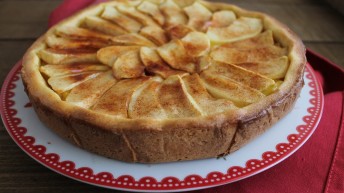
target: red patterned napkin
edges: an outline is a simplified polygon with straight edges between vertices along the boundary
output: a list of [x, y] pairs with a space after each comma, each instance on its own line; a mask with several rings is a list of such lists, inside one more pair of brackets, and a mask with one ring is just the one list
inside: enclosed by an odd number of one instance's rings
[[[322, 84], [325, 96], [325, 100], [323, 116], [316, 130], [309, 140], [294, 154], [281, 163], [266, 171], [252, 177], [233, 183], [209, 189], [193, 191], [199, 193], [225, 193], [229, 192], [244, 193], [248, 192], [253, 193], [277, 193], [288, 193], [316, 193], [320, 192], [333, 193], [344, 193], [344, 115], [343, 113], [344, 105], [343, 101], [344, 97], [344, 71], [338, 66], [321, 56], [309, 50], [307, 52], [307, 59], [316, 72], [318, 79]], [[81, 9], [86, 7], [92, 4], [100, 2], [102, 0], [65, 0], [51, 15], [49, 22], [50, 26]]]

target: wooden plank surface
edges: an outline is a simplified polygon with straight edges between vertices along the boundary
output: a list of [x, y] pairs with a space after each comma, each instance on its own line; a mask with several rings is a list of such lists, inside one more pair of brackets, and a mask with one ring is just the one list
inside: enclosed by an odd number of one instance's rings
[[[344, 67], [344, 17], [322, 1], [320, 0], [254, 0], [231, 0], [231, 2], [245, 8], [265, 12], [285, 23], [303, 39], [307, 47], [323, 55], [338, 64]], [[19, 192], [22, 193], [39, 193], [82, 192], [117, 192], [110, 190], [104, 189], [85, 184], [72, 180], [53, 172], [39, 164], [27, 155], [17, 146], [6, 132], [3, 124], [1, 124], [0, 131], [0, 192], [9, 193]], [[2, 84], [9, 71], [12, 67], [22, 56], [25, 51], [32, 43], [37, 38], [47, 29], [47, 21], [50, 13], [63, 0], [0, 0], [0, 79]]]

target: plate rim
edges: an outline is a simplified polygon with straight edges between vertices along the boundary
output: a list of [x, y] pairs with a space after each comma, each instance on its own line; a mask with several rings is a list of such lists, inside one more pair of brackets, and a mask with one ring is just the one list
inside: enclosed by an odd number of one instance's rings
[[289, 134], [287, 138], [288, 143], [278, 143], [275, 147], [275, 151], [267, 151], [262, 154], [260, 159], [250, 159], [246, 161], [245, 167], [233, 166], [227, 169], [227, 173], [218, 172], [216, 171], [208, 173], [204, 178], [196, 174], [187, 175], [183, 180], [172, 176], [167, 176], [159, 181], [149, 175], [139, 179], [137, 179], [129, 175], [123, 175], [115, 178], [110, 172], [102, 172], [95, 174], [92, 169], [91, 166], [76, 168], [74, 162], [69, 160], [61, 161], [59, 155], [54, 153], [46, 153], [46, 147], [42, 145], [35, 145], [35, 137], [26, 135], [27, 128], [18, 126], [21, 122], [20, 118], [16, 117], [17, 110], [13, 108], [15, 101], [11, 100], [15, 95], [14, 90], [16, 87], [15, 82], [19, 80], [21, 65], [19, 61], [11, 70], [7, 76], [1, 88], [0, 103], [0, 111], [2, 120], [7, 131], [16, 144], [27, 154], [42, 165], [56, 172], [65, 176], [81, 182], [106, 188], [129, 191], [179, 191], [203, 189], [235, 182], [260, 173], [276, 165], [291, 155], [301, 147], [306, 142], [316, 129], [322, 115], [324, 103], [324, 98], [322, 88], [310, 64], [306, 64], [306, 78], [310, 79], [308, 86], [311, 88], [309, 92], [311, 96], [309, 102], [313, 105], [307, 109], [308, 114], [302, 117], [304, 123], [296, 127], [297, 133]]

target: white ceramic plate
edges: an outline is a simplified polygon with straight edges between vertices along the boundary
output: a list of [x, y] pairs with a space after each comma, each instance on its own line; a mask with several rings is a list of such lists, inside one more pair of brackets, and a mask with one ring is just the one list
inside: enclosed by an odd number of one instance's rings
[[153, 192], [151, 191], [166, 192], [200, 189], [225, 184], [240, 180], [259, 173], [277, 164], [289, 156], [302, 146], [315, 130], [320, 119], [323, 108], [323, 96], [321, 88], [316, 80], [313, 70], [307, 65], [305, 76], [305, 85], [293, 110], [286, 116], [266, 132], [239, 150], [223, 158], [160, 164], [132, 164], [111, 160], [85, 151], [67, 142], [59, 137], [39, 121], [25, 93], [20, 76], [20, 63], [18, 63], [9, 74], [3, 85], [1, 95], [1, 113], [3, 121], [9, 133], [15, 142], [30, 156], [45, 166], [61, 174], [79, 181], [108, 188], [124, 190]]

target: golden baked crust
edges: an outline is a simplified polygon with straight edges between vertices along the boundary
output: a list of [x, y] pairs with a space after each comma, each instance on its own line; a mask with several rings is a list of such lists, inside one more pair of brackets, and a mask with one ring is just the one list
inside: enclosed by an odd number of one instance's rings
[[[227, 154], [238, 149], [263, 132], [285, 115], [291, 110], [298, 96], [303, 85], [303, 73], [306, 61], [304, 47], [299, 38], [284, 25], [267, 15], [262, 13], [247, 11], [232, 5], [227, 4], [198, 1], [213, 13], [219, 10], [231, 10], [239, 17], [259, 18], [263, 23], [263, 31], [271, 30], [274, 39], [280, 46], [288, 50], [287, 55], [289, 63], [288, 69], [283, 79], [283, 83], [271, 93], [267, 94], [264, 98], [250, 104], [238, 105], [223, 112], [196, 116], [189, 116], [174, 118], [162, 118], [158, 119], [150, 117], [123, 118], [104, 111], [90, 110], [63, 100], [62, 94], [51, 88], [45, 75], [43, 75], [40, 68], [45, 65], [42, 59], [41, 50], [46, 50], [48, 46], [46, 41], [59, 27], [67, 25], [79, 25], [86, 16], [99, 15], [106, 6], [116, 6], [121, 3], [129, 3], [125, 1], [113, 1], [88, 8], [61, 22], [52, 28], [34, 43], [24, 56], [22, 74], [24, 84], [29, 97], [40, 119], [49, 127], [65, 138], [82, 148], [113, 159], [131, 162], [137, 162], [150, 163], [197, 159], [215, 157]], [[172, 66], [180, 71], [193, 72], [191, 68]], [[185, 6], [191, 5], [195, 1], [174, 1]], [[122, 74], [114, 74], [119, 79], [123, 78]], [[195, 21], [194, 28], [200, 28]], [[91, 43], [95, 48], [99, 44]], [[160, 21], [158, 16], [155, 21]]]

